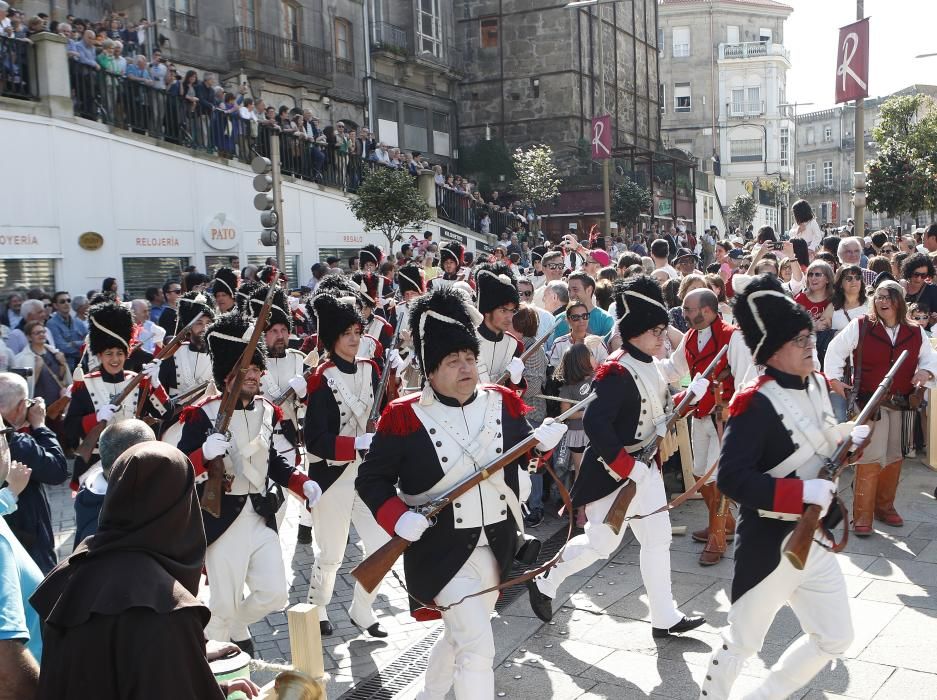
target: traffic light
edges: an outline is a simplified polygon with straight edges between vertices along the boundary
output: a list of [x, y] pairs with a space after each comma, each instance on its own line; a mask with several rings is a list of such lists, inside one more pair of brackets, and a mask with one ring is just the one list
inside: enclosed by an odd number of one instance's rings
[[855, 191], [852, 198], [854, 206], [858, 208], [865, 207], [867, 202], [866, 191], [866, 177], [865, 172], [854, 172], [854, 179]]
[[262, 228], [260, 240], [264, 246], [276, 246], [279, 236], [278, 224], [280, 219], [279, 210], [280, 203], [278, 178], [274, 178], [274, 169], [272, 161], [265, 157], [258, 155], [251, 162], [251, 168], [256, 175], [253, 180], [253, 186], [257, 193], [254, 198], [254, 207], [261, 212], [260, 219]]

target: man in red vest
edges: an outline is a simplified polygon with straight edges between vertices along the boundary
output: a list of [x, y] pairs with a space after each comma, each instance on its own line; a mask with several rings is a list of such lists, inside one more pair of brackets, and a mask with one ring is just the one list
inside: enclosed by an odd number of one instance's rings
[[[692, 408], [693, 474], [698, 478], [704, 475], [717, 460], [720, 452], [723, 420], [722, 413], [738, 386], [743, 385], [753, 367], [751, 354], [737, 328], [724, 322], [718, 314], [718, 297], [710, 289], [698, 289], [687, 293], [682, 302], [683, 314], [690, 328], [671, 356], [661, 362], [661, 368], [669, 382], [677, 382], [689, 374], [694, 380], [691, 389], [698, 394], [705, 390], [705, 394]], [[716, 485], [715, 471], [700, 490], [709, 510], [709, 526], [692, 534], [693, 540], [706, 543], [699, 561], [702, 566], [710, 566], [719, 562], [726, 548], [726, 537], [734, 537], [735, 523], [728, 507]], [[707, 381], [702, 379], [701, 375], [719, 352], [726, 345], [730, 348]], [[697, 390], [692, 387], [702, 383], [703, 387]]]

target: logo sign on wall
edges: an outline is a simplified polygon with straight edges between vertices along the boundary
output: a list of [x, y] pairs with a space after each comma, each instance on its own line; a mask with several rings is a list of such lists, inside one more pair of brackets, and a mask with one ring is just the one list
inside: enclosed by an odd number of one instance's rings
[[468, 237], [466, 236], [442, 227], [440, 227], [440, 236], [443, 240], [457, 242], [467, 246]]
[[211, 221], [202, 229], [202, 237], [204, 242], [210, 247], [217, 250], [230, 250], [236, 248], [239, 242], [239, 235], [236, 223], [223, 212], [215, 215]]
[[81, 234], [78, 239], [78, 244], [82, 249], [92, 251], [100, 249], [103, 246], [104, 242], [103, 236], [97, 232], [89, 231]]
[[591, 156], [593, 160], [603, 160], [611, 158], [611, 131], [610, 114], [592, 118]]
[[848, 101], [868, 97], [869, 43], [869, 24], [867, 18], [841, 28], [839, 34], [839, 43], [837, 48], [835, 96], [837, 104]]

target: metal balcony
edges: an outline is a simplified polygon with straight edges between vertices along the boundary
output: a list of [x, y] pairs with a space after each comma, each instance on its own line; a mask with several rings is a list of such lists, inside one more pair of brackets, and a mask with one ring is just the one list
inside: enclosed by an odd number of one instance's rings
[[332, 58], [331, 53], [323, 49], [245, 27], [238, 26], [227, 29], [227, 46], [228, 60], [234, 63], [254, 62], [265, 68], [275, 68], [331, 80]]
[[738, 59], [761, 58], [778, 56], [790, 61], [790, 53], [783, 45], [767, 42], [745, 42], [732, 44], [722, 43], [719, 46], [719, 60]]
[[199, 32], [199, 25], [197, 16], [172, 9], [170, 9], [170, 28], [175, 31], [178, 31], [193, 35], [198, 36]]
[[371, 40], [371, 49], [375, 51], [386, 51], [404, 56], [410, 55], [410, 40], [408, 30], [385, 22], [372, 22], [370, 38]]

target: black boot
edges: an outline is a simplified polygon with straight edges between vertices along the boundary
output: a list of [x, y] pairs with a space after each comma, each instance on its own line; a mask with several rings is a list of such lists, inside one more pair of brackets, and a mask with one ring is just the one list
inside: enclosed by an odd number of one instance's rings
[[530, 580], [525, 583], [528, 590], [531, 607], [536, 616], [544, 622], [549, 622], [553, 619], [552, 598], [542, 593], [537, 586], [534, 580]]
[[311, 544], [312, 539], [311, 534], [311, 526], [299, 525], [297, 532], [297, 536], [296, 543], [306, 545]]
[[684, 616], [681, 620], [669, 628], [652, 628], [652, 636], [655, 638], [665, 638], [669, 636], [689, 631], [698, 627], [705, 623], [705, 618], [701, 616]]
[[[384, 638], [388, 637], [388, 633], [382, 628], [379, 622], [376, 622], [365, 629], [369, 636], [376, 638]], [[352, 624], [361, 629], [361, 626], [353, 619], [351, 619]]]
[[321, 636], [330, 636], [334, 633], [334, 628], [329, 620], [321, 620], [320, 623], [320, 632]]

